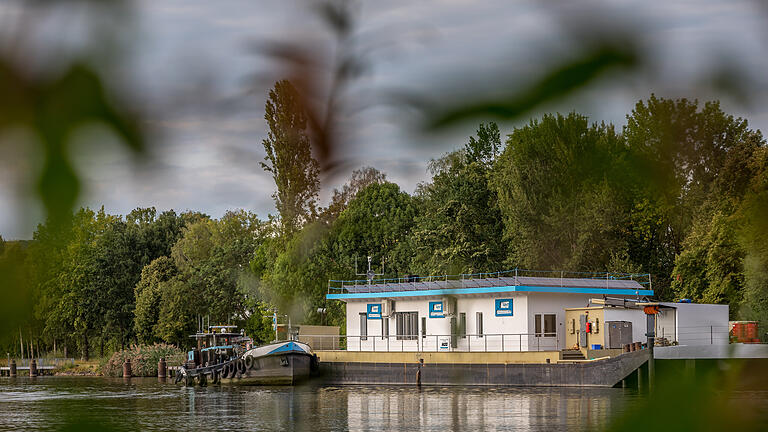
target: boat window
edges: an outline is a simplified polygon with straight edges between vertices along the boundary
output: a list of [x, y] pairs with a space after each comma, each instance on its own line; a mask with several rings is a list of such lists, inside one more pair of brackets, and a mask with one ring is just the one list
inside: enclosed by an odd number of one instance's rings
[[476, 333], [478, 337], [483, 337], [483, 313], [481, 312], [476, 312]]
[[466, 338], [466, 313], [460, 313], [459, 322], [459, 333], [461, 338]]
[[535, 337], [556, 337], [556, 314], [535, 314], [534, 321]]
[[423, 339], [425, 339], [427, 335], [426, 322], [426, 317], [422, 317], [421, 322], [421, 334]]
[[387, 317], [383, 317], [381, 321], [382, 323], [382, 339], [388, 338], [389, 336], [389, 318]]
[[413, 340], [417, 339], [418, 331], [418, 312], [397, 312], [396, 314], [397, 340]]
[[367, 340], [367, 313], [360, 313], [360, 340]]

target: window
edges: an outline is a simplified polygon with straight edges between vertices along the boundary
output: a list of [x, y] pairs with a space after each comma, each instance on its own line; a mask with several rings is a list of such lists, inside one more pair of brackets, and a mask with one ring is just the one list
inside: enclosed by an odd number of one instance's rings
[[476, 312], [476, 333], [478, 337], [483, 337], [483, 313], [481, 312]]
[[382, 319], [382, 339], [388, 339], [389, 333], [389, 318], [385, 317], [383, 318]]
[[425, 339], [427, 335], [426, 328], [426, 317], [422, 317], [421, 324], [421, 335], [423, 339]]
[[360, 313], [360, 340], [367, 340], [367, 313]]
[[418, 335], [418, 312], [396, 312], [396, 322], [397, 340], [416, 340]]
[[535, 314], [534, 326], [535, 332], [535, 337], [556, 337], [556, 314]]
[[460, 313], [459, 324], [459, 334], [461, 338], [466, 338], [466, 313]]

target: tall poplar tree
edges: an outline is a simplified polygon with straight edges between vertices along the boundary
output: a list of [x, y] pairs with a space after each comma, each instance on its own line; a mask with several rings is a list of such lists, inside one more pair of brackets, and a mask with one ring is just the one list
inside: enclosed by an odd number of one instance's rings
[[300, 95], [292, 84], [285, 79], [277, 82], [269, 94], [265, 109], [265, 119], [269, 129], [267, 138], [262, 141], [266, 153], [265, 162], [260, 163], [264, 170], [272, 174], [277, 190], [273, 195], [280, 216], [283, 233], [292, 236], [302, 225], [313, 218], [316, 212], [316, 201], [319, 188], [318, 171], [318, 163], [311, 154], [310, 141], [307, 131], [307, 117]]

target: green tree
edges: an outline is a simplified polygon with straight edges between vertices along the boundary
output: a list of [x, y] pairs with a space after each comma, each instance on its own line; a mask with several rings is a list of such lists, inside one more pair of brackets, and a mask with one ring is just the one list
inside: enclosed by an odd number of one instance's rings
[[[380, 262], [382, 257], [385, 262], [385, 277], [395, 277], [409, 273], [412, 254], [410, 248], [409, 238], [414, 227], [417, 209], [412, 197], [401, 190], [395, 183], [388, 183], [370, 185], [358, 193], [356, 197], [342, 213], [334, 224], [330, 233], [333, 251], [337, 258], [351, 264], [355, 257], [363, 258], [361, 263], [365, 261], [365, 257], [369, 255], [374, 257], [373, 263]], [[350, 270], [354, 267], [350, 265]]]
[[323, 216], [326, 221], [331, 222], [336, 219], [343, 210], [347, 208], [352, 199], [354, 199], [359, 192], [366, 187], [372, 184], [383, 184], [386, 180], [386, 174], [372, 167], [364, 167], [358, 170], [354, 170], [349, 180], [342, 186], [341, 190], [334, 189], [330, 204], [323, 213]]
[[719, 212], [697, 224], [686, 239], [682, 253], [677, 258], [673, 274], [672, 289], [678, 298], [687, 298], [704, 303], [727, 303], [731, 305], [731, 315], [735, 316], [739, 304], [741, 300], [744, 281], [743, 267], [744, 251], [738, 242], [736, 220]]
[[266, 139], [262, 142], [266, 153], [265, 162], [260, 163], [264, 170], [272, 174], [277, 190], [273, 197], [279, 214], [283, 233], [290, 235], [294, 233], [305, 223], [312, 219], [316, 212], [316, 200], [319, 188], [318, 171], [318, 162], [312, 157], [309, 137], [307, 133], [307, 121], [305, 108], [295, 87], [287, 80], [277, 82], [269, 94], [265, 109], [265, 118], [269, 131]]
[[[664, 99], [652, 95], [648, 100], [638, 102], [627, 120], [623, 133], [631, 154], [637, 197], [632, 217], [632, 231], [630, 237], [630, 255], [648, 271], [655, 275], [654, 289], [663, 299], [685, 292], [695, 297], [694, 292], [669, 279], [669, 275], [690, 267], [688, 257], [709, 242], [721, 243], [725, 233], [709, 223], [712, 218], [728, 219], [738, 208], [754, 177], [762, 168], [756, 164], [756, 152], [765, 144], [760, 132], [749, 129], [747, 121], [724, 113], [717, 102], [707, 102], [701, 107], [697, 101]], [[708, 298], [739, 299], [740, 293], [724, 294], [731, 289], [723, 288], [722, 295]], [[721, 280], [716, 278], [702, 283], [722, 284]], [[670, 294], [666, 290], [672, 281], [675, 286]], [[743, 248], [737, 247], [739, 255], [743, 254]], [[728, 230], [728, 237], [735, 234]], [[729, 244], [736, 240], [729, 238]]]
[[[158, 279], [154, 282], [152, 271], [137, 286], [142, 292], [155, 284], [156, 290], [148, 290], [146, 314], [142, 308], [142, 317], [147, 319], [140, 324], [143, 329], [153, 328], [155, 337], [170, 342], [178, 341], [182, 332], [195, 328], [196, 315], [208, 316], [211, 322], [229, 323], [247, 320], [250, 313], [246, 296], [248, 290], [243, 285], [243, 279], [256, 250], [264, 239], [265, 231], [264, 224], [254, 215], [241, 210], [227, 212], [220, 220], [200, 219], [187, 225], [183, 230], [183, 235], [171, 249], [171, 260], [178, 273], [171, 278], [170, 262], [158, 262]], [[152, 323], [153, 315], [151, 306], [158, 295], [161, 302], [156, 325]], [[137, 299], [141, 298], [144, 307], [143, 295], [137, 294]], [[165, 301], [171, 302], [166, 306]]]
[[166, 256], [161, 256], [142, 269], [141, 278], [135, 288], [136, 305], [134, 315], [134, 328], [139, 342], [147, 344], [158, 341], [156, 328], [159, 318], [162, 294], [161, 285], [178, 276], [178, 271], [172, 259]]
[[504, 222], [504, 237], [510, 248], [508, 261], [510, 265], [539, 269], [594, 270], [605, 268], [612, 254], [627, 248], [621, 229], [626, 225], [626, 209], [628, 205], [624, 190], [627, 168], [624, 162], [626, 151], [620, 139], [611, 126], [603, 124], [589, 124], [586, 117], [573, 113], [567, 115], [547, 115], [513, 131], [507, 141], [507, 146], [495, 165], [490, 181], [499, 199], [499, 206]]
[[196, 331], [195, 318], [200, 312], [199, 307], [201, 303], [195, 295], [196, 294], [182, 278], [178, 277], [159, 283], [160, 299], [160, 309], [158, 315], [158, 321], [155, 327], [155, 335], [160, 339], [183, 347], [190, 345], [189, 335]]
[[415, 253], [413, 270], [427, 274], [495, 271], [500, 270], [506, 257], [506, 246], [503, 240], [503, 225], [496, 193], [489, 185], [490, 168], [501, 145], [499, 131], [495, 122], [487, 126], [481, 124], [477, 132], [478, 138], [472, 137], [462, 150], [447, 154], [442, 158], [431, 163], [432, 182], [420, 185], [416, 195], [420, 213], [417, 219], [412, 242]]

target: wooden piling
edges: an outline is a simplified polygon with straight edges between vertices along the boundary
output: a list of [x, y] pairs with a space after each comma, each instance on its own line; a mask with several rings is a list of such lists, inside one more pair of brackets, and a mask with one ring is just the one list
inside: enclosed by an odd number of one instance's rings
[[167, 368], [166, 359], [163, 357], [161, 357], [158, 363], [158, 378], [166, 378], [167, 372]]
[[9, 368], [9, 376], [12, 377], [16, 377], [17, 375], [17, 367], [15, 359], [13, 359], [10, 361]]
[[32, 377], [37, 377], [38, 375], [37, 364], [35, 359], [34, 358], [30, 360], [29, 372], [29, 376]]
[[130, 358], [127, 358], [124, 363], [123, 366], [123, 377], [126, 378], [130, 378], [132, 377], [131, 364]]

